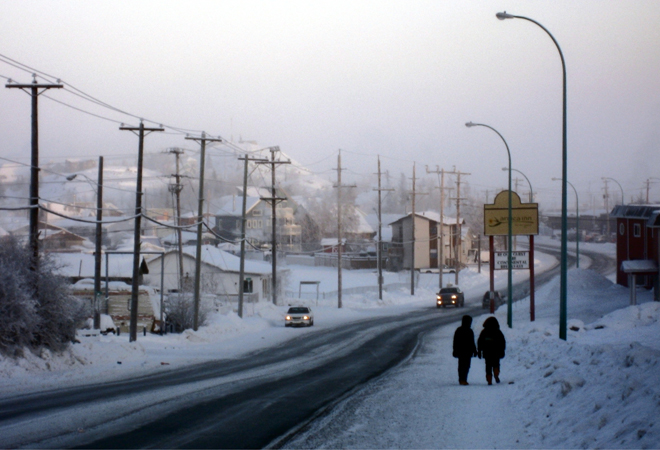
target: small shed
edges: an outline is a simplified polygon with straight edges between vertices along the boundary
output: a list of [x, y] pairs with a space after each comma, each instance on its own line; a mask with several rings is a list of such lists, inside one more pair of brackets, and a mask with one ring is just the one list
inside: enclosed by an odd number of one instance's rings
[[636, 289], [637, 283], [635, 278], [639, 275], [648, 275], [657, 276], [658, 272], [658, 264], [653, 260], [630, 260], [622, 262], [621, 267], [622, 272], [628, 275], [630, 281], [628, 283], [630, 291], [630, 305], [636, 305]]

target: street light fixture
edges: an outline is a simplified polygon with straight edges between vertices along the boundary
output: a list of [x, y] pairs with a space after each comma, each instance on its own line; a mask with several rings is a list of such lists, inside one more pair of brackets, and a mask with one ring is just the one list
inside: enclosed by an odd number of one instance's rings
[[560, 47], [552, 34], [543, 26], [531, 18], [509, 14], [505, 12], [496, 13], [496, 17], [500, 20], [511, 19], [516, 18], [526, 20], [538, 26], [546, 32], [556, 46], [560, 56], [563, 72], [563, 109], [562, 132], [562, 214], [561, 225], [562, 229], [561, 246], [560, 279], [560, 322], [559, 335], [560, 339], [567, 340], [567, 180], [568, 176], [567, 169], [567, 110], [566, 67], [564, 57]]
[[[579, 200], [577, 191], [572, 183], [567, 181], [568, 185], [573, 189], [576, 197], [576, 254], [577, 258], [576, 267], [579, 268], [580, 255], [579, 252], [580, 231], [579, 226]], [[552, 181], [561, 181], [561, 178], [552, 178]]]
[[464, 125], [469, 128], [476, 126], [482, 126], [490, 129], [496, 133], [501, 138], [505, 145], [508, 156], [508, 196], [508, 237], [507, 252], [508, 283], [507, 314], [507, 323], [510, 329], [512, 326], [512, 221], [512, 196], [511, 157], [510, 150], [506, 141], [502, 135], [494, 128], [488, 125], [478, 123], [468, 122]]
[[[530, 181], [526, 175], [521, 171], [517, 169], [512, 168], [511, 170], [519, 173], [525, 178], [529, 185], [530, 189], [529, 198], [529, 202], [533, 204], [533, 190], [532, 185]], [[503, 166], [502, 171], [506, 171], [509, 169]]]

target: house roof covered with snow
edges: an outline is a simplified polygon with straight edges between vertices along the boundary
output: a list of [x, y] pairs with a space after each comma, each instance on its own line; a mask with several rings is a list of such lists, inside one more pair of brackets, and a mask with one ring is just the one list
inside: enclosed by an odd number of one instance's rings
[[[229, 216], [242, 217], [242, 197], [236, 196], [226, 196], [221, 198], [221, 207], [216, 211], [216, 216]], [[246, 212], [248, 213], [261, 201], [261, 197], [247, 197], [246, 202]]]
[[[224, 272], [238, 273], [240, 270], [240, 259], [239, 257], [211, 245], [201, 245], [201, 261], [205, 264], [215, 267]], [[272, 272], [272, 268], [270, 264], [264, 262], [251, 260], [244, 260], [244, 267], [245, 273], [263, 275], [267, 275]], [[184, 256], [195, 259], [196, 257], [196, 246], [183, 246], [183, 252]], [[150, 260], [150, 264], [159, 264], [160, 255]], [[165, 255], [176, 253], [176, 250], [169, 250]]]

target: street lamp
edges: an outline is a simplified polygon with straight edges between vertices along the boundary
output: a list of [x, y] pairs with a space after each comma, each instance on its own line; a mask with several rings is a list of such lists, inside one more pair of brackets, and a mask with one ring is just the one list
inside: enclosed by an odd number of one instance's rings
[[495, 15], [500, 20], [511, 19], [516, 18], [526, 20], [535, 24], [546, 32], [556, 46], [560, 56], [563, 72], [563, 109], [562, 132], [562, 214], [561, 225], [562, 229], [561, 246], [560, 279], [560, 324], [559, 335], [560, 339], [566, 340], [567, 336], [567, 180], [568, 176], [567, 171], [567, 115], [566, 70], [564, 56], [558, 43], [550, 32], [539, 23], [532, 19], [526, 17], [509, 14], [505, 12], [500, 12]]
[[102, 230], [102, 216], [103, 178], [103, 157], [99, 156], [98, 179], [96, 183], [84, 174], [75, 174], [65, 177], [69, 181], [73, 180], [78, 175], [80, 175], [88, 180], [92, 184], [92, 188], [96, 191], [97, 197], [97, 210], [96, 219], [95, 242], [95, 255], [94, 284], [94, 329], [100, 329], [101, 325], [98, 298], [100, 296], [101, 286]]
[[622, 203], [622, 205], [625, 205], [624, 191], [621, 185], [616, 179], [609, 177], [603, 177], [600, 179], [605, 180], [610, 180], [616, 183], [619, 187], [621, 191]]
[[[525, 178], [529, 185], [530, 190], [529, 197], [529, 202], [533, 204], [533, 190], [532, 185], [530, 181], [526, 175], [521, 171], [513, 168], [511, 168], [511, 171], [514, 171], [519, 173]], [[501, 171], [505, 171], [509, 170], [507, 167], [503, 167]]]
[[[579, 268], [579, 263], [580, 259], [579, 248], [580, 235], [579, 224], [579, 200], [577, 191], [572, 183], [567, 181], [568, 185], [570, 185], [574, 191], [576, 198], [576, 252], [577, 258], [576, 267]], [[561, 178], [552, 178], [552, 181], [561, 181]]]
[[508, 196], [508, 243], [507, 247], [508, 253], [507, 257], [508, 277], [508, 287], [507, 310], [507, 321], [509, 328], [512, 328], [512, 193], [511, 160], [510, 150], [506, 141], [502, 135], [494, 128], [488, 125], [477, 123], [469, 122], [465, 124], [468, 128], [476, 126], [482, 126], [490, 129], [496, 133], [501, 138], [505, 145], [508, 156]]

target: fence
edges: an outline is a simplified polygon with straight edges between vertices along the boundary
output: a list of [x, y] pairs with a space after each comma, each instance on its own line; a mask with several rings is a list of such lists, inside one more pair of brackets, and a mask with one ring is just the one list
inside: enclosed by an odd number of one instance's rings
[[[347, 270], [366, 269], [372, 269], [377, 267], [377, 257], [373, 256], [361, 256], [358, 254], [353, 254], [347, 253], [342, 255], [342, 268]], [[337, 267], [338, 261], [338, 257], [336, 253], [315, 253], [314, 258], [315, 266]]]
[[[378, 286], [362, 286], [360, 287], [355, 287], [342, 289], [342, 295], [373, 294], [378, 295]], [[286, 298], [294, 299], [299, 298], [309, 300], [316, 300], [317, 296], [316, 292], [300, 292], [302, 293], [287, 290], [285, 293]], [[410, 283], [391, 283], [383, 285], [383, 291], [387, 292], [410, 287]], [[326, 292], [319, 292], [318, 296], [319, 300], [324, 299], [332, 299], [338, 297], [338, 290]]]

